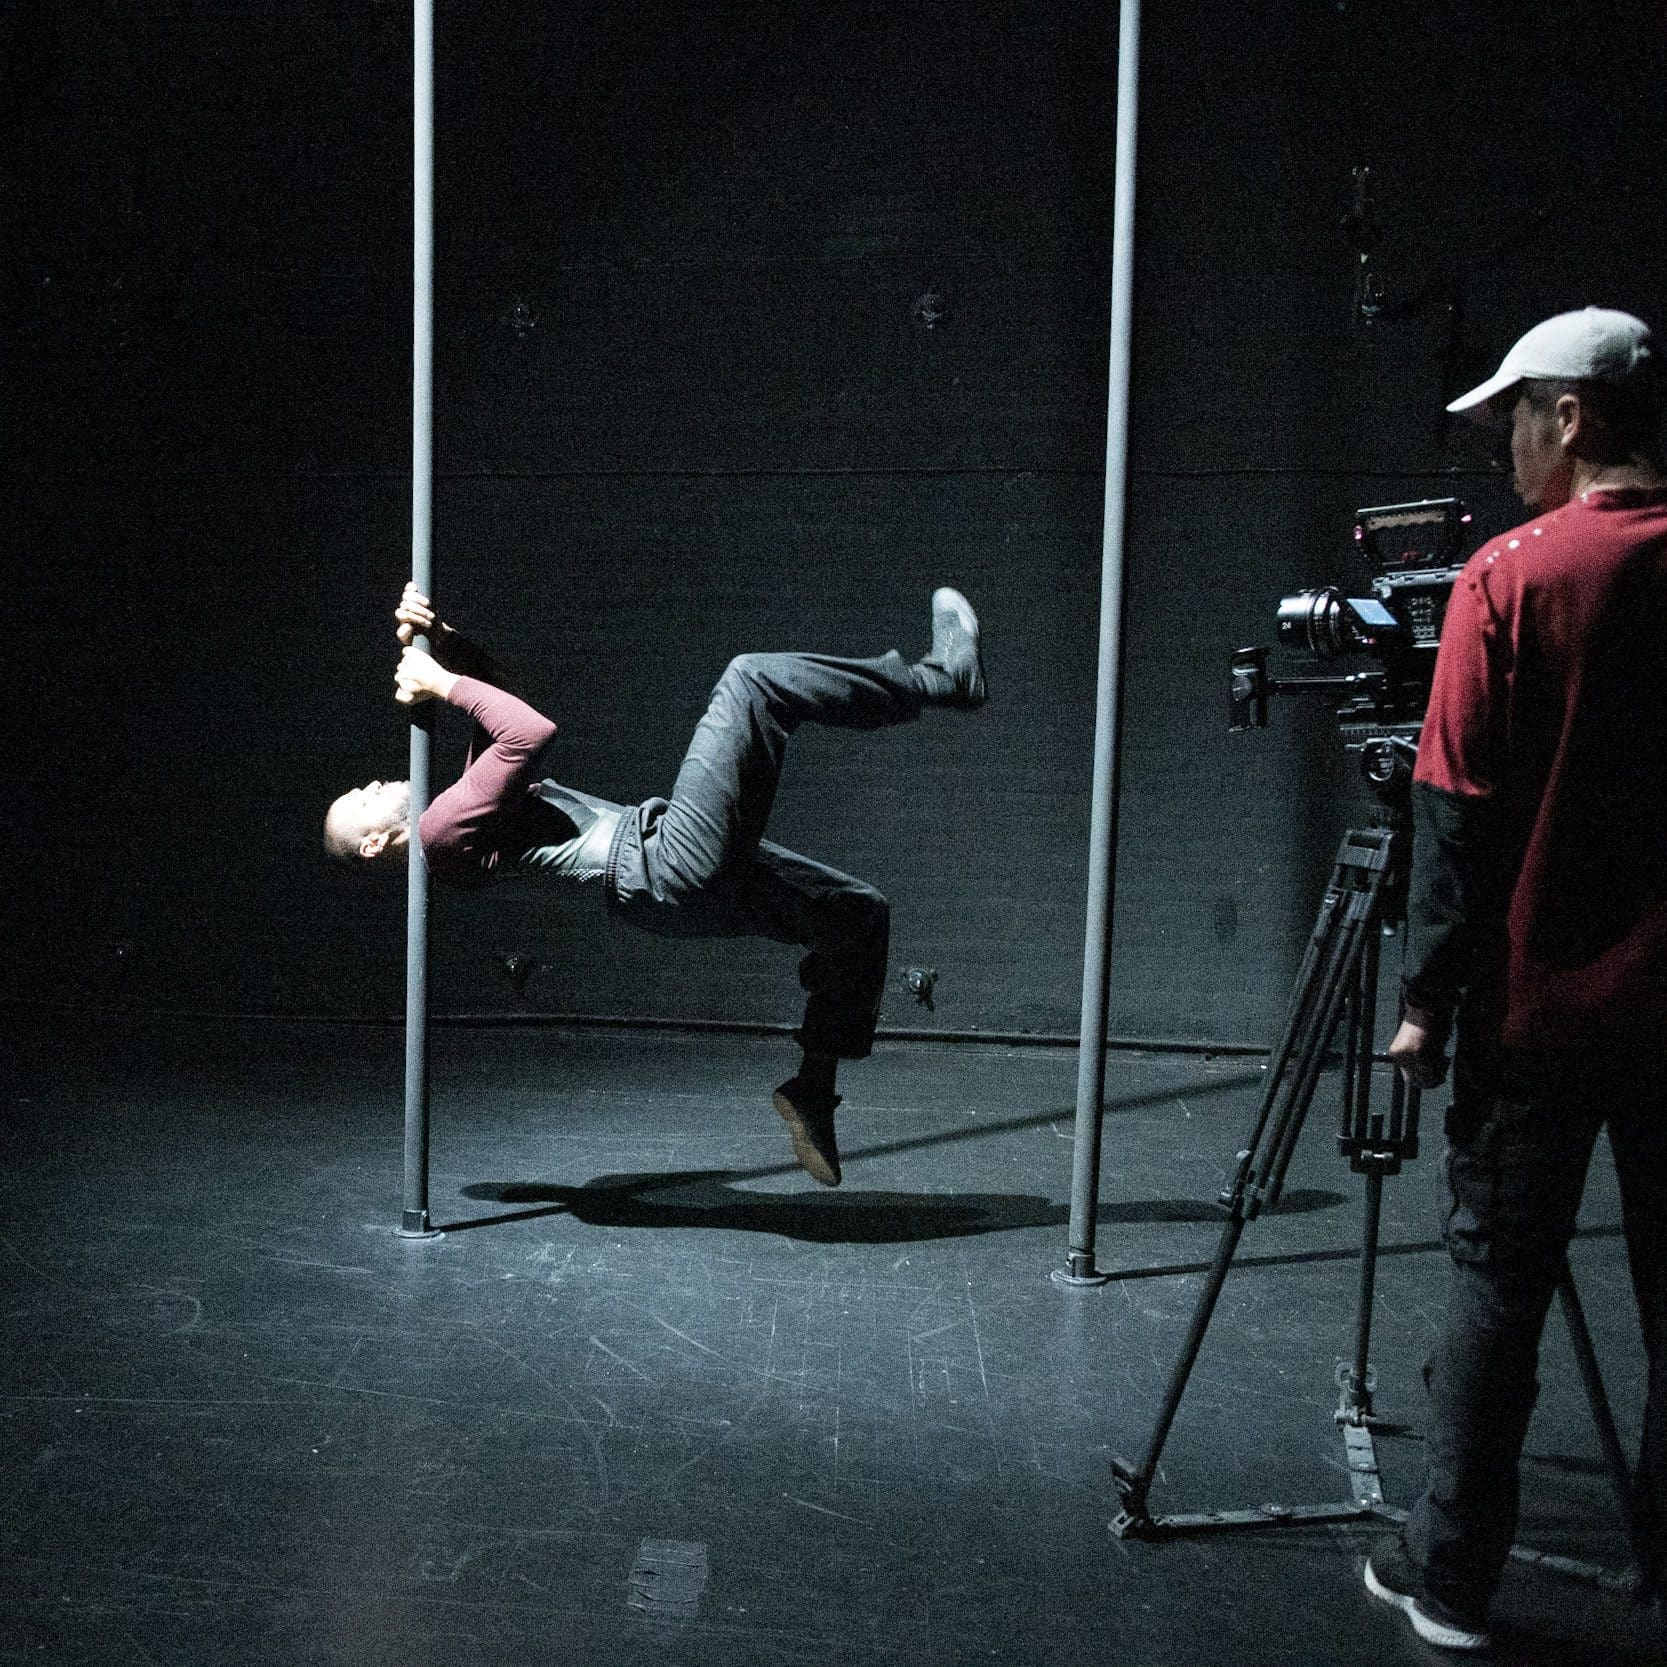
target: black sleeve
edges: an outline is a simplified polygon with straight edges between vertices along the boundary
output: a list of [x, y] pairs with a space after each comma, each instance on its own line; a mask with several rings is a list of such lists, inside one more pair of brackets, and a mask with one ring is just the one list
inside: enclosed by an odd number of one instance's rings
[[[490, 654], [472, 639], [448, 627], [434, 636], [433, 656], [447, 669], [458, 675], [500, 688], [504, 682], [503, 674]], [[470, 764], [487, 753], [495, 737], [478, 720], [472, 729], [467, 757]]]
[[435, 658], [447, 669], [461, 676], [466, 676], [498, 687], [502, 687], [502, 676], [490, 655], [478, 644], [461, 633], [448, 628], [436, 636], [432, 651]]
[[1403, 1001], [1443, 1034], [1481, 966], [1502, 939], [1513, 864], [1501, 841], [1497, 799], [1455, 793], [1415, 779], [1411, 790], [1414, 835], [1407, 910], [1407, 943], [1402, 985]]

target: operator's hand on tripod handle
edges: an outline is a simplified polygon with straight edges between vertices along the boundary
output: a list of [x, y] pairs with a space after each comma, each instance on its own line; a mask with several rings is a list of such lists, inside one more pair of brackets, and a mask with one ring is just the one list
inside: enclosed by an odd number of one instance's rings
[[1409, 1086], [1427, 1089], [1437, 1087], [1446, 1079], [1448, 1063], [1443, 1040], [1427, 1026], [1409, 1017], [1403, 1019], [1388, 1049], [1388, 1056]]

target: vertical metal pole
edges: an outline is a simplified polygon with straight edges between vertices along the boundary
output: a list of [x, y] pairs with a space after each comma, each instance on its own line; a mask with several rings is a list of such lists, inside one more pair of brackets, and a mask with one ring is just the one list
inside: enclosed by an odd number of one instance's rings
[[[413, 294], [412, 579], [425, 595], [431, 595], [432, 461], [433, 87], [433, 0], [414, 0], [414, 242]], [[412, 1237], [430, 1233], [428, 1206], [429, 1088], [427, 971], [428, 903], [427, 875], [417, 838], [417, 824], [430, 799], [431, 706], [418, 704], [412, 711], [409, 752], [411, 842], [408, 853], [405, 1072], [404, 1194], [401, 1232]], [[418, 636], [415, 645], [428, 648], [427, 637]]]
[[1109, 993], [1120, 744], [1120, 699], [1134, 263], [1134, 232], [1140, 28], [1139, 0], [1121, 0], [1120, 21], [1108, 412], [1098, 680], [1086, 930], [1068, 1265], [1053, 1276], [1063, 1284], [1103, 1283], [1094, 1260]]

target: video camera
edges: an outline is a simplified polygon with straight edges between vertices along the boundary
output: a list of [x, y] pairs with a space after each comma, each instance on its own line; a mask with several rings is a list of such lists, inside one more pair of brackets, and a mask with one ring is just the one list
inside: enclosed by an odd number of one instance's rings
[[1329, 661], [1356, 654], [1370, 655], [1377, 663], [1369, 669], [1329, 676], [1272, 677], [1268, 669], [1268, 651], [1261, 647], [1244, 648], [1233, 656], [1230, 695], [1230, 729], [1266, 728], [1270, 695], [1291, 692], [1328, 692], [1340, 698], [1335, 714], [1349, 750], [1358, 754], [1364, 778], [1382, 797], [1410, 778], [1447, 603], [1464, 563], [1462, 544], [1471, 516], [1459, 499], [1450, 498], [1360, 509], [1353, 535], [1370, 571], [1369, 596], [1349, 596], [1335, 586], [1306, 589], [1281, 599], [1276, 615], [1279, 644], [1312, 660]]

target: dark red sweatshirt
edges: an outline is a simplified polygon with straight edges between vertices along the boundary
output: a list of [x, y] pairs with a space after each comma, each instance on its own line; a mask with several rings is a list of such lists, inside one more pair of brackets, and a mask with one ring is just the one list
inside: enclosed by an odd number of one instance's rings
[[1667, 1031], [1667, 489], [1597, 490], [1515, 528], [1481, 549], [1463, 569], [1446, 615], [1413, 783], [1414, 849], [1404, 992], [1409, 1005], [1443, 1026], [1461, 1002], [1480, 1038], [1540, 1052], [1658, 1045]]
[[459, 675], [448, 702], [471, 715], [490, 742], [483, 748], [477, 744], [461, 779], [433, 799], [419, 821], [420, 843], [428, 868], [436, 878], [453, 883], [483, 883], [493, 878], [504, 853], [528, 843], [518, 825], [527, 808], [540, 755], [556, 733], [557, 726], [519, 698], [478, 679]]

